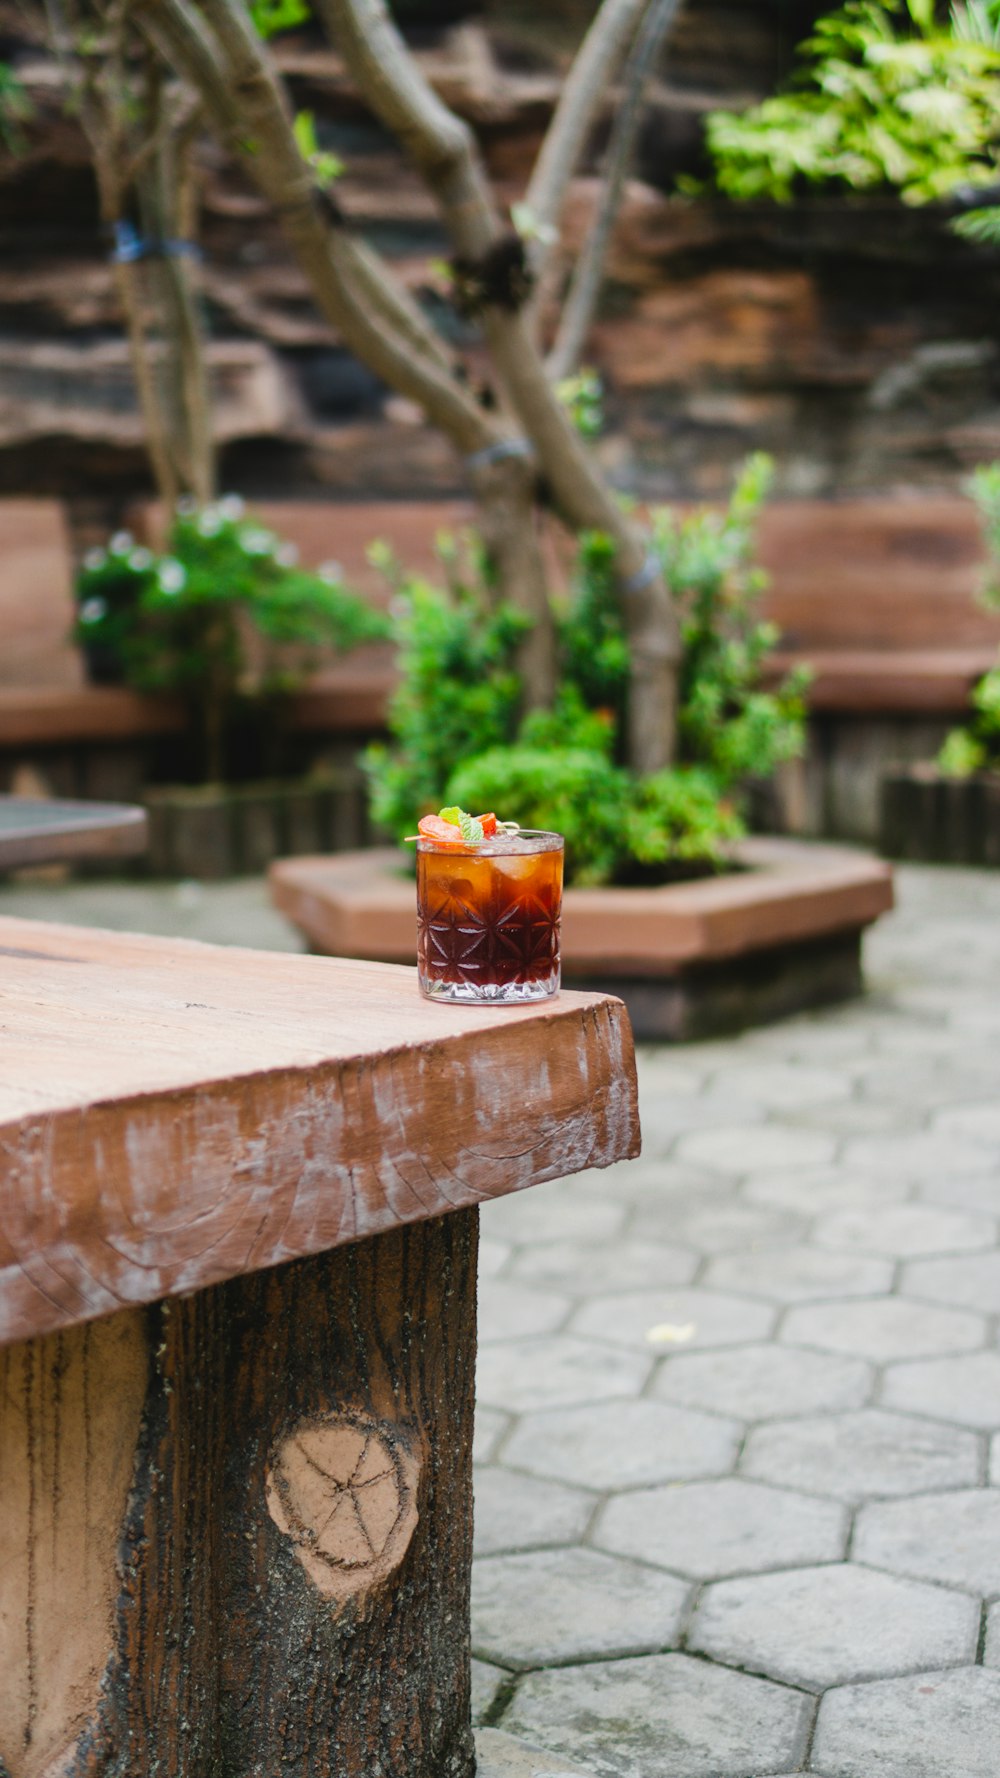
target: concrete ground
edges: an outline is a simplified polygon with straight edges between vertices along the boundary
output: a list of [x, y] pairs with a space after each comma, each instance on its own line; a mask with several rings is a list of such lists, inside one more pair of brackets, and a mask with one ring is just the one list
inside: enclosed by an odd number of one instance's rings
[[[900, 872], [900, 909], [868, 939], [869, 997], [848, 1007], [711, 1044], [644, 1050], [639, 1061], [644, 1150], [641, 1160], [541, 1187], [484, 1209], [473, 1673], [483, 1778], [786, 1778], [997, 1778], [1000, 1773], [1000, 1040], [1000, 875], [908, 868]], [[295, 945], [256, 882], [208, 888], [127, 885], [19, 886], [0, 890], [0, 910], [263, 945]]]

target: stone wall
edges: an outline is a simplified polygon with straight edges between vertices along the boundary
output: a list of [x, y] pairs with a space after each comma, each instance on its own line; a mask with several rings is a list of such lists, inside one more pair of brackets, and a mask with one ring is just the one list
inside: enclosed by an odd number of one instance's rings
[[[763, 446], [777, 456], [781, 491], [799, 494], [954, 488], [970, 465], [1000, 452], [1000, 257], [962, 247], [936, 219], [887, 202], [818, 201], [798, 210], [683, 202], [673, 194], [677, 172], [698, 170], [701, 118], [714, 104], [736, 104], [770, 88], [810, 18], [810, 8], [773, 0], [689, 0], [660, 74], [613, 249], [605, 298], [587, 355], [606, 379], [608, 430], [599, 448], [617, 482], [648, 498], [720, 494], [746, 451]], [[36, 108], [26, 155], [0, 157], [0, 492], [52, 493], [70, 499], [81, 535], [103, 526], [148, 480], [83, 139], [63, 106], [60, 76], [24, 21], [36, 15], [0, 0], [0, 56], [15, 61]], [[204, 154], [204, 293], [218, 393], [225, 484], [255, 494], [376, 498], [457, 493], [462, 477], [449, 448], [345, 351], [315, 309], [271, 218], [240, 175], [209, 146]], [[506, 202], [519, 196], [588, 6], [577, 0], [536, 8], [495, 3], [485, 16], [467, 16], [460, 5], [410, 8], [422, 61], [443, 95], [478, 127], [488, 165]], [[430, 201], [354, 96], [335, 54], [309, 34], [283, 40], [279, 53], [298, 103], [314, 110], [322, 142], [348, 163], [337, 193], [356, 225], [389, 254], [476, 369], [477, 345], [447, 309], [432, 263], [446, 251]], [[589, 227], [595, 192], [594, 159], [570, 194], [566, 238], [572, 253]]]

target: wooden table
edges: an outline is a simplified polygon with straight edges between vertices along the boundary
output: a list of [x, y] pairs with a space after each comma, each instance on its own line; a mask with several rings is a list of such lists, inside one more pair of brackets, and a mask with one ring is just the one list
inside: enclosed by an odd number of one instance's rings
[[143, 852], [147, 842], [147, 818], [144, 809], [127, 805], [41, 799], [0, 795], [0, 871], [42, 864], [123, 857]]
[[441, 1007], [421, 1000], [410, 968], [230, 949], [0, 919], [0, 1768], [11, 1778], [115, 1774], [242, 1778], [472, 1778], [468, 1632], [477, 1207], [485, 1199], [638, 1152], [632, 1037], [620, 1002], [574, 993], [530, 1009]]

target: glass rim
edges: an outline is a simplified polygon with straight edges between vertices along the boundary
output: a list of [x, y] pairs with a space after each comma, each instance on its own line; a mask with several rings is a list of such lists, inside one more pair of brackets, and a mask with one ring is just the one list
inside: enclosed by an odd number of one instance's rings
[[[453, 842], [440, 842], [429, 836], [417, 835], [417, 852], [432, 852], [443, 856], [488, 857], [539, 855], [564, 851], [565, 843], [564, 836], [552, 830], [520, 828], [517, 833], [492, 836], [479, 845], [460, 846]], [[528, 854], [521, 852], [516, 842], [530, 841]]]

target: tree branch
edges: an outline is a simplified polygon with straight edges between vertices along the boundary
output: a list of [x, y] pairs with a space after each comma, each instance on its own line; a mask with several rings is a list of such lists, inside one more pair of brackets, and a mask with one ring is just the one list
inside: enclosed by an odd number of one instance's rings
[[541, 148], [523, 201], [533, 227], [531, 261], [538, 291], [531, 310], [536, 321], [545, 304], [541, 299], [554, 264], [560, 218], [566, 194], [595, 119], [607, 99], [608, 90], [632, 36], [650, 0], [603, 0], [571, 67]]
[[603, 279], [606, 256], [625, 181], [633, 155], [647, 84], [677, 11], [679, 0], [652, 0], [627, 63], [624, 98], [617, 112], [609, 144], [597, 215], [575, 267], [553, 347], [547, 361], [547, 373], [556, 381], [571, 374], [576, 368], [586, 340]]
[[464, 259], [480, 261], [502, 232], [471, 130], [437, 96], [414, 63], [383, 0], [316, 0], [316, 9], [341, 52], [358, 87], [380, 121], [398, 139], [406, 154], [423, 174], [441, 206], [455, 249]]
[[[616, 562], [633, 662], [633, 696], [630, 714], [630, 757], [638, 770], [655, 770], [672, 756], [675, 725], [675, 668], [680, 656], [679, 626], [670, 596], [646, 540], [626, 518], [549, 383], [522, 310], [516, 302], [492, 300], [487, 287], [477, 310], [504, 398], [521, 423], [558, 510], [572, 530], [604, 530], [616, 544]], [[468, 129], [448, 111], [427, 84], [381, 0], [318, 0], [319, 10], [334, 29], [338, 45], [366, 101], [409, 152], [437, 198], [457, 249], [464, 257], [478, 253], [480, 264], [497, 238], [498, 223]]]
[[414, 400], [463, 453], [471, 453], [495, 443], [501, 430], [445, 364], [442, 348], [414, 304], [398, 292], [389, 273], [368, 248], [361, 249], [316, 187], [314, 176], [298, 149], [282, 90], [242, 8], [222, 0], [204, 0], [198, 9], [183, 0], [143, 0], [142, 25], [165, 57], [200, 91], [216, 128], [273, 205], [322, 310], [357, 356], [392, 388]]

